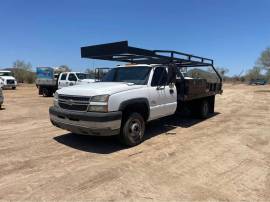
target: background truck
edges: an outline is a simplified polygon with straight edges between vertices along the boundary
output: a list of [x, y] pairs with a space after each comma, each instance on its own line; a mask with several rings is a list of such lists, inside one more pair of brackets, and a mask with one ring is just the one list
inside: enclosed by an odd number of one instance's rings
[[[143, 141], [145, 129], [145, 124], [150, 121], [174, 114], [183, 111], [189, 111], [194, 115], [201, 118], [207, 118], [210, 114], [214, 113], [215, 101], [215, 94], [222, 94], [222, 80], [219, 74], [214, 67], [213, 60], [184, 53], [174, 51], [150, 50], [142, 49], [128, 46], [127, 41], [91, 46], [81, 48], [81, 57], [87, 58], [125, 62], [129, 64], [118, 66], [113, 69], [103, 78], [101, 82], [96, 82], [89, 85], [82, 85], [58, 90], [54, 99], [54, 106], [50, 107], [49, 111], [52, 124], [58, 127], [72, 132], [76, 134], [105, 136], [110, 135], [117, 135], [124, 144], [130, 146], [136, 145]], [[210, 71], [201, 70], [205, 68]]]
[[90, 79], [88, 78], [88, 74], [77, 72], [64, 72], [60, 73], [55, 72], [54, 68], [48, 67], [37, 67], [36, 72], [37, 77], [36, 81], [36, 85], [39, 90], [39, 94], [44, 96], [45, 97], [52, 96], [54, 92], [58, 89], [65, 87], [76, 85], [84, 84], [93, 82], [95, 81], [94, 79]]
[[11, 89], [15, 90], [17, 86], [17, 82], [15, 78], [13, 76], [11, 71], [4, 70], [0, 70], [0, 78], [1, 82], [0, 83], [2, 84], [0, 84], [2, 87], [3, 88], [13, 88]]
[[249, 83], [249, 85], [266, 85], [267, 83], [268, 82], [264, 79], [252, 79]]

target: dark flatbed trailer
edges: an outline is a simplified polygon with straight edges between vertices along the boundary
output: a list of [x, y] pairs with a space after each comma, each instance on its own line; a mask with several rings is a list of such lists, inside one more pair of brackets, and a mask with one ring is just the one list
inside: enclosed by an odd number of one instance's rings
[[[209, 98], [211, 103], [214, 105], [215, 99], [215, 94], [222, 94], [222, 78], [214, 66], [214, 60], [189, 54], [176, 51], [166, 50], [150, 50], [133, 47], [129, 46], [127, 41], [119, 41], [121, 42], [110, 43], [85, 47], [81, 47], [81, 57], [84, 58], [96, 59], [114, 61], [124, 62], [134, 64], [157, 64], [164, 65], [164, 67], [168, 67], [169, 73], [169, 79], [175, 83], [177, 90], [177, 98], [179, 103], [188, 102], [199, 100], [203, 98]], [[181, 68], [194, 68], [194, 67], [198, 68], [207, 67], [212, 69], [212, 73], [216, 75], [218, 81], [214, 82], [210, 82], [205, 79], [200, 78], [190, 79], [186, 79], [181, 72], [180, 73]]]
[[47, 84], [36, 84], [36, 85], [38, 89], [38, 93], [39, 95], [43, 95], [43, 97], [49, 97], [53, 96], [53, 95], [56, 91], [58, 89], [58, 85], [57, 84], [53, 85]]

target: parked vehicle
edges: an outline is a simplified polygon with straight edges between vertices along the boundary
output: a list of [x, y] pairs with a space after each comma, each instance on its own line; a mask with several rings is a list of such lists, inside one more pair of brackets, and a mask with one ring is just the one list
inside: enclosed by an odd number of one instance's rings
[[50, 67], [37, 67], [36, 74], [37, 74], [36, 85], [39, 90], [39, 94], [44, 96], [45, 97], [52, 96], [54, 92], [58, 89], [65, 87], [84, 84], [91, 83], [95, 81], [94, 79], [90, 79], [88, 78], [88, 74], [77, 72], [69, 72], [55, 73], [54, 69]]
[[2, 107], [2, 105], [4, 101], [4, 97], [1, 86], [0, 88], [0, 110]]
[[60, 74], [58, 81], [58, 89], [62, 89], [61, 88], [70, 86], [77, 85], [87, 84], [95, 82], [95, 79], [90, 79], [88, 74], [79, 72], [64, 72]]
[[[127, 62], [127, 65], [118, 66], [110, 71], [101, 82], [96, 82], [89, 85], [83, 85], [60, 89], [55, 93], [54, 104], [49, 110], [51, 123], [55, 126], [72, 132], [76, 134], [104, 136], [113, 135], [118, 135], [121, 141], [128, 146], [134, 146], [142, 142], [145, 130], [145, 124], [150, 121], [174, 114], [186, 108], [190, 109], [193, 113], [204, 119], [214, 112], [215, 100], [215, 94], [222, 94], [222, 79], [214, 67], [213, 60], [174, 51], [155, 51], [130, 47], [127, 41], [113, 43], [91, 46], [81, 48], [81, 54], [83, 58], [87, 58]], [[201, 68], [202, 66], [214, 68], [213, 69], [217, 78], [217, 82], [209, 82], [205, 79], [199, 78], [193, 78], [189, 76], [189, 72], [185, 70], [191, 67]], [[191, 73], [198, 77], [202, 72]]]
[[4, 70], [0, 70], [0, 79], [2, 83], [1, 86], [2, 84], [2, 88], [12, 88], [14, 90], [16, 89], [17, 83], [16, 79], [13, 76], [11, 71]]
[[267, 83], [267, 81], [263, 79], [254, 79], [256, 80], [252, 80], [248, 83], [251, 85], [266, 85]]
[[4, 85], [4, 82], [1, 78], [0, 80], [0, 87], [1, 89]]

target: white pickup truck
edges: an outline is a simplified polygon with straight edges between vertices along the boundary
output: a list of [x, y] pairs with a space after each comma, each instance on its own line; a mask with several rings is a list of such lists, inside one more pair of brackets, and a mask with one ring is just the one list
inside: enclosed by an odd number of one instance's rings
[[59, 74], [55, 73], [54, 69], [50, 67], [37, 67], [37, 71], [36, 73], [37, 77], [36, 81], [36, 85], [39, 90], [39, 94], [44, 96], [45, 97], [52, 96], [54, 92], [58, 89], [65, 87], [76, 85], [88, 84], [89, 83], [95, 82], [95, 79], [90, 79], [88, 74], [79, 72], [63, 72]]
[[0, 70], [0, 83], [3, 83], [1, 84], [0, 85], [2, 85], [2, 88], [11, 88], [15, 90], [17, 85], [17, 83], [16, 79], [12, 76], [12, 72], [10, 71], [4, 70]]
[[70, 86], [77, 85], [87, 84], [95, 82], [95, 79], [92, 79], [88, 78], [88, 74], [83, 73], [79, 72], [64, 72], [60, 74], [58, 81], [58, 89], [62, 89], [61, 88]]
[[[155, 58], [162, 59], [154, 61], [155, 64], [132, 64], [120, 66], [113, 69], [105, 76], [101, 82], [97, 82], [87, 85], [82, 85], [64, 88], [56, 91], [54, 98], [54, 106], [50, 107], [49, 111], [52, 124], [58, 127], [72, 132], [76, 134], [95, 135], [99, 136], [118, 135], [123, 143], [129, 146], [133, 146], [139, 144], [143, 139], [146, 121], [147, 122], [166, 116], [172, 115], [186, 107], [201, 117], [205, 118], [214, 111], [215, 95], [222, 93], [222, 87], [221, 80], [217, 83], [210, 83], [203, 79], [187, 77], [183, 74], [175, 63], [166, 64], [168, 58], [157, 54], [153, 52], [152, 56], [142, 49], [140, 57], [147, 55], [146, 60], [141, 59], [140, 61], [151, 63]], [[118, 42], [118, 44], [107, 44], [98, 46], [88, 47], [86, 50], [82, 49], [82, 57], [97, 58], [98, 54], [100, 59], [107, 59], [109, 54], [113, 55], [116, 52], [118, 57], [117, 60], [122, 61], [134, 60], [134, 54], [138, 55], [138, 51], [128, 46], [122, 50], [123, 42]], [[212, 60], [208, 63], [206, 58], [202, 58], [200, 63], [190, 58], [191, 64], [195, 66], [204, 65], [212, 66]], [[94, 51], [105, 50], [104, 57]], [[118, 56], [120, 52], [124, 52], [123, 59]], [[113, 53], [105, 51], [108, 49]], [[113, 52], [114, 47], [117, 50]], [[165, 64], [156, 64], [159, 62]]]

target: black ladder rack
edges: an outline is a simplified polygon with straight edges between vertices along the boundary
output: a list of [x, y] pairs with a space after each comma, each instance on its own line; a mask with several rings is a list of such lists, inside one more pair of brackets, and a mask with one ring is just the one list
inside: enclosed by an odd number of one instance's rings
[[222, 83], [222, 78], [214, 67], [214, 60], [189, 54], [175, 51], [165, 50], [150, 50], [133, 47], [129, 46], [127, 41], [121, 41], [119, 42], [111, 43], [96, 45], [91, 46], [81, 47], [81, 58], [87, 58], [104, 60], [124, 62], [138, 64], [173, 64], [179, 67], [194, 67], [211, 66], [216, 73]]

